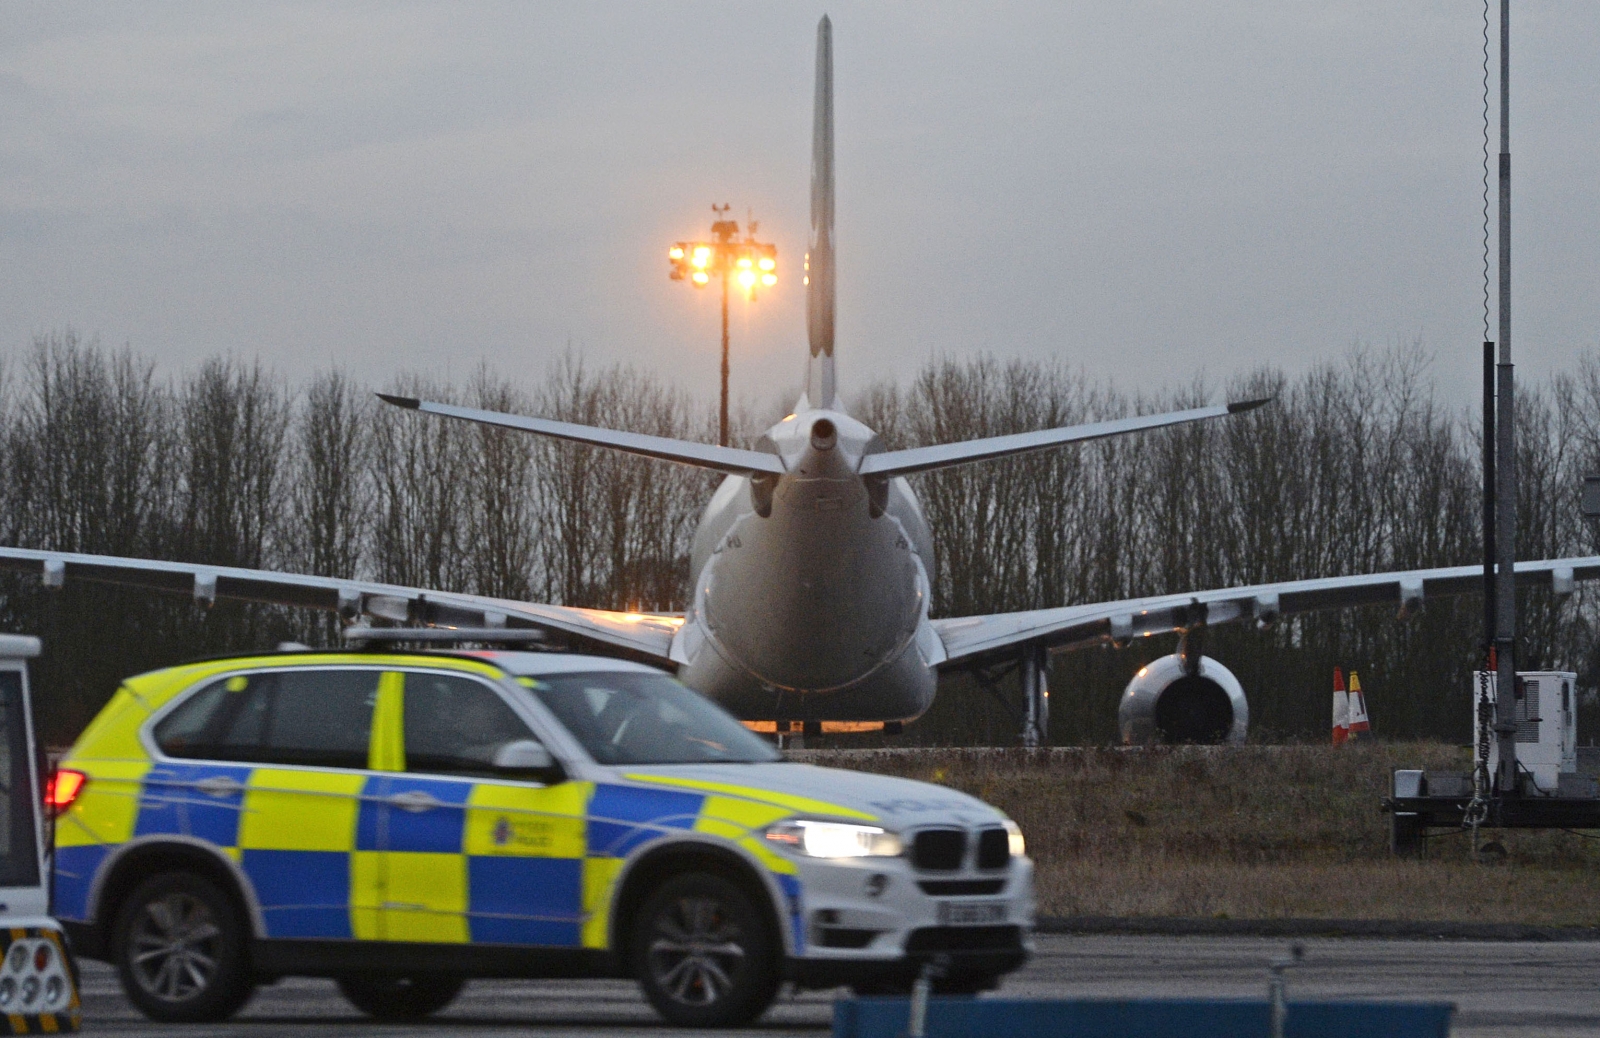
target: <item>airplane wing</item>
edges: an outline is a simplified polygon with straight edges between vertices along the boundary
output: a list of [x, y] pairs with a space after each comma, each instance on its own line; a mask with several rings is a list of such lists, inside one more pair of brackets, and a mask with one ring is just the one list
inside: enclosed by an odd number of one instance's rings
[[[932, 620], [932, 626], [943, 642], [949, 664], [1026, 643], [1063, 651], [1108, 642], [1122, 644], [1134, 638], [1178, 631], [1189, 627], [1249, 620], [1270, 623], [1287, 614], [1331, 608], [1387, 603], [1396, 603], [1402, 616], [1421, 608], [1425, 599], [1480, 591], [1484, 575], [1481, 565], [1352, 576], [1321, 578], [1038, 610]], [[1562, 595], [1572, 592], [1575, 581], [1600, 579], [1599, 556], [1517, 563], [1516, 575], [1518, 587], [1547, 587]]]
[[482, 596], [432, 591], [381, 583], [229, 567], [0, 547], [0, 568], [40, 575], [47, 586], [61, 587], [67, 579], [124, 585], [184, 595], [208, 605], [219, 598], [335, 611], [347, 619], [366, 616], [407, 624], [449, 627], [534, 628], [631, 652], [668, 666], [671, 641], [684, 620], [673, 614], [627, 613], [505, 600]]
[[1213, 418], [1249, 411], [1269, 403], [1269, 398], [1192, 409], [1156, 415], [1149, 415], [915, 448], [869, 454], [864, 457], [859, 472], [863, 476], [900, 476], [1016, 455], [1058, 446]]
[[782, 474], [785, 470], [781, 459], [775, 454], [636, 433], [623, 432], [578, 424], [463, 407], [380, 393], [379, 398], [392, 405], [465, 421], [496, 426], [613, 449], [628, 453], [739, 475], [750, 475], [759, 473]]

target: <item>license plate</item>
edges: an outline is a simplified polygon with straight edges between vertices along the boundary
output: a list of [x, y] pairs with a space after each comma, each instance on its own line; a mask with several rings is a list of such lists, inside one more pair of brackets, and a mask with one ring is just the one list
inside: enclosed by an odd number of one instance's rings
[[1006, 905], [1001, 902], [940, 902], [938, 912], [940, 923], [944, 925], [978, 925], [1004, 922], [1006, 914]]

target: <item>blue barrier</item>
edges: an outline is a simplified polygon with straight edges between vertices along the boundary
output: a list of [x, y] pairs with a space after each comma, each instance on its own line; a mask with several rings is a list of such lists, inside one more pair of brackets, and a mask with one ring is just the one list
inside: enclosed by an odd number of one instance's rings
[[[927, 1038], [1228, 1038], [1267, 1036], [1271, 1027], [1268, 1001], [1242, 999], [1030, 1000], [930, 997], [925, 1028]], [[1402, 1003], [1329, 1001], [1289, 1001], [1285, 1038], [1447, 1038], [1454, 1007], [1452, 1003]], [[834, 1038], [902, 1038], [908, 1031], [910, 1001], [906, 997], [838, 999], [834, 1009]]]

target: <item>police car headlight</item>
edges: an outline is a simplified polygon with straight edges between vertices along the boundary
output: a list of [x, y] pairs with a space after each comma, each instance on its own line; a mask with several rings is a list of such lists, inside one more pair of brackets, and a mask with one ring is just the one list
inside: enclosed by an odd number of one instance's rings
[[765, 839], [796, 853], [819, 858], [892, 857], [902, 854], [903, 846], [899, 836], [880, 827], [854, 824], [795, 819], [774, 824], [765, 830]]
[[1013, 821], [1008, 819], [1003, 822], [1009, 838], [1009, 853], [1011, 857], [1016, 858], [1026, 856], [1026, 846], [1023, 834], [1019, 826]]

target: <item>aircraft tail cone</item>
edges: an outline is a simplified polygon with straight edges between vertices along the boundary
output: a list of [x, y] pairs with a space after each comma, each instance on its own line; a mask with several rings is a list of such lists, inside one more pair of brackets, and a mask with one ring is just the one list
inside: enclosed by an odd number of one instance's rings
[[1348, 704], [1349, 738], [1352, 740], [1369, 737], [1370, 725], [1364, 695], [1361, 689], [1358, 674], [1352, 670], [1349, 679]]
[[1335, 667], [1334, 676], [1332, 723], [1332, 745], [1337, 746], [1342, 745], [1348, 740], [1350, 732], [1350, 698], [1345, 685], [1342, 669]]

